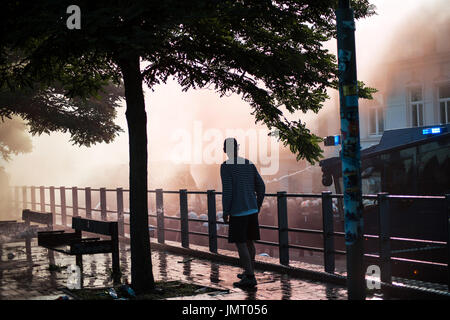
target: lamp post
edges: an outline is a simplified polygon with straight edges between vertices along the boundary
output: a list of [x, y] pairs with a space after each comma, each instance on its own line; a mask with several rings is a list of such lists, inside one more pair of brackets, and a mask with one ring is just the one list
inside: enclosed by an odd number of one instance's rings
[[344, 201], [345, 236], [347, 258], [347, 276], [348, 298], [352, 300], [362, 300], [366, 298], [365, 275], [363, 264], [363, 230], [362, 207], [360, 144], [358, 104], [358, 89], [356, 67], [356, 56], [354, 32], [355, 32], [354, 14], [349, 0], [340, 0], [336, 11], [339, 76], [339, 85], [342, 149], [341, 154]]

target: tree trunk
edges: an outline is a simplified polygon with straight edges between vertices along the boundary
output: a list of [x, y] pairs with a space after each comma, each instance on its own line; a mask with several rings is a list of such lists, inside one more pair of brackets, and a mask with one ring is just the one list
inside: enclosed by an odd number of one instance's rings
[[147, 122], [145, 108], [144, 96], [142, 88], [142, 79], [140, 71], [139, 56], [132, 56], [120, 60], [119, 65], [121, 69], [123, 77], [125, 89], [126, 107], [126, 117], [128, 126], [129, 142], [129, 183], [130, 193], [129, 197], [130, 217], [131, 270], [131, 284], [134, 290], [138, 293], [144, 292], [154, 288], [154, 279], [152, 271], [152, 265], [148, 224], [148, 197], [147, 188], [148, 184], [147, 149]]

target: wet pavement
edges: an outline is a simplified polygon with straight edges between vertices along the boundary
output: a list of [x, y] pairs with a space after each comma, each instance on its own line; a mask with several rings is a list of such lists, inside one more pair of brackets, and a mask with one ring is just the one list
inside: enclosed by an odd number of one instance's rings
[[[246, 291], [233, 287], [233, 282], [237, 281], [236, 275], [242, 271], [239, 267], [157, 250], [152, 250], [153, 271], [155, 280], [179, 280], [222, 289], [229, 289], [228, 293], [212, 294], [201, 294], [185, 299], [202, 299], [267, 300], [342, 300], [347, 299], [346, 287], [334, 284], [323, 283], [295, 278], [280, 273], [257, 270], [256, 275], [258, 283], [256, 290]], [[66, 267], [75, 264], [75, 257], [56, 252], [50, 252], [46, 249], [38, 246], [35, 238], [31, 246], [31, 254], [27, 254], [24, 242], [5, 243], [1, 244], [0, 279], [0, 300], [55, 299], [64, 294], [61, 289], [67, 287], [68, 273]], [[110, 254], [83, 255], [83, 287], [107, 287], [113, 285], [110, 278], [111, 260]], [[128, 245], [121, 245], [120, 251], [121, 269], [130, 281], [130, 250]], [[60, 267], [52, 271], [48, 268], [50, 264]]]
[[[278, 272], [266, 271], [257, 269], [255, 273], [258, 284], [255, 290], [246, 291], [233, 287], [233, 282], [238, 281], [237, 274], [243, 272], [240, 267], [233, 265], [165, 251], [157, 250], [153, 247], [152, 252], [153, 273], [156, 281], [161, 280], [165, 281], [178, 280], [216, 288], [222, 292], [200, 294], [195, 296], [177, 298], [175, 299], [202, 300], [347, 300], [347, 288], [342, 285], [303, 279]], [[0, 241], [0, 300], [52, 300], [67, 294], [62, 290], [68, 286], [68, 274], [67, 267], [75, 264], [75, 256], [71, 256], [61, 253], [50, 251], [37, 245], [37, 240], [33, 238], [29, 252], [24, 241], [5, 243]], [[83, 255], [83, 287], [88, 288], [109, 287], [113, 285], [111, 277], [111, 255], [107, 254]], [[123, 274], [131, 283], [130, 270], [130, 246], [122, 243], [120, 247], [120, 266]], [[290, 266], [321, 272], [323, 271], [323, 265], [296, 261]], [[262, 262], [277, 263], [275, 258], [258, 256], [257, 260]], [[383, 295], [376, 293], [368, 296], [367, 300], [383, 300]], [[219, 249], [219, 253], [236, 257], [238, 253]], [[208, 248], [192, 245], [192, 249], [204, 251]], [[445, 286], [438, 287], [434, 284], [434, 289], [446, 290]], [[339, 267], [336, 274], [346, 274]], [[425, 287], [423, 282], [415, 286]], [[50, 265], [54, 266], [51, 271]]]

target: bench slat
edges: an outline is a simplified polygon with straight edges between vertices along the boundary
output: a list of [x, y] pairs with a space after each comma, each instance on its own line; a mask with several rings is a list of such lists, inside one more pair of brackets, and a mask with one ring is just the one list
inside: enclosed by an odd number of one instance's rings
[[37, 212], [26, 209], [25, 208], [22, 212], [22, 220], [37, 223], [51, 225], [52, 223], [52, 213], [45, 213]]
[[38, 233], [43, 234], [60, 234], [65, 232], [65, 230], [53, 230], [51, 231], [41, 231]]
[[85, 232], [96, 233], [111, 236], [111, 234], [112, 226], [118, 222], [108, 222], [86, 219], [85, 219], [78, 217], [73, 217], [72, 220], [72, 228], [76, 230], [87, 231]]
[[101, 240], [101, 238], [97, 237], [93, 238], [83, 238], [79, 241], [82, 242], [89, 242]]
[[0, 226], [5, 224], [5, 225], [9, 224], [13, 224], [18, 222], [15, 220], [3, 220], [5, 221], [0, 221]]
[[38, 245], [47, 247], [50, 246], [54, 246], [67, 245], [74, 241], [76, 241], [80, 240], [80, 236], [78, 234], [74, 233], [56, 233], [38, 232]]
[[70, 254], [73, 255], [77, 255], [103, 253], [111, 253], [112, 249], [112, 241], [110, 240], [104, 240], [102, 241], [96, 241], [80, 242], [72, 243], [70, 246]]

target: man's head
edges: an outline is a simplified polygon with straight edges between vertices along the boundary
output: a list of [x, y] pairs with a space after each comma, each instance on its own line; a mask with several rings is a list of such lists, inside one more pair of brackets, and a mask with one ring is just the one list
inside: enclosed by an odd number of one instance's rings
[[229, 158], [233, 158], [237, 157], [239, 148], [239, 146], [236, 139], [234, 138], [228, 138], [224, 140], [224, 145], [223, 149]]

